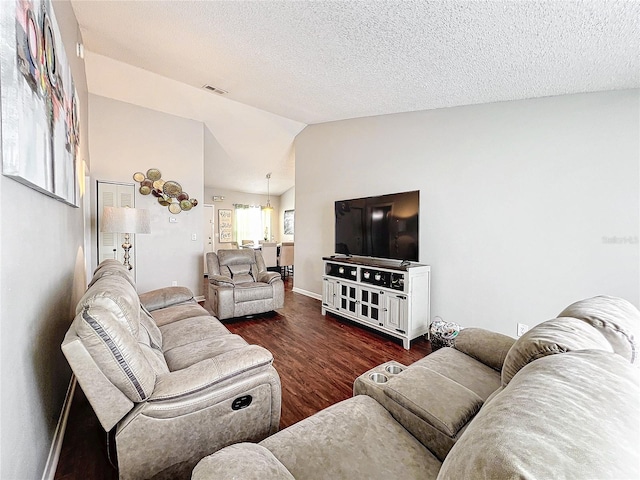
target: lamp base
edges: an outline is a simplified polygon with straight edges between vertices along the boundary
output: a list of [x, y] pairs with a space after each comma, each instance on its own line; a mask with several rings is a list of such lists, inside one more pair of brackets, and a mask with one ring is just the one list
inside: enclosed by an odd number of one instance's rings
[[124, 237], [124, 244], [123, 242], [122, 247], [124, 250], [124, 259], [123, 263], [125, 267], [127, 267], [128, 270], [132, 270], [132, 266], [129, 262], [130, 256], [130, 252], [129, 254], [131, 247], [130, 240], [130, 236], [127, 232]]

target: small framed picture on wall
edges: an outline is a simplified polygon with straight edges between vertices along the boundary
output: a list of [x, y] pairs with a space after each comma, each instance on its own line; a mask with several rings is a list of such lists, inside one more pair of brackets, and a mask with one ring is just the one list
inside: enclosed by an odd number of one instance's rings
[[285, 210], [284, 215], [284, 234], [287, 235], [293, 235], [294, 233], [294, 210]]
[[232, 210], [228, 209], [219, 209], [218, 214], [219, 242], [221, 243], [232, 242], [233, 230]]

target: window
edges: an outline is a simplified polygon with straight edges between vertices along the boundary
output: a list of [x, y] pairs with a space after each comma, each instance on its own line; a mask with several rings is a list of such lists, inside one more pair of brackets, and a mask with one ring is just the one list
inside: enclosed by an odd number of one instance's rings
[[256, 245], [261, 240], [269, 240], [272, 238], [271, 225], [271, 216], [272, 210], [264, 209], [259, 206], [235, 204], [235, 240], [239, 243], [243, 240], [252, 240]]

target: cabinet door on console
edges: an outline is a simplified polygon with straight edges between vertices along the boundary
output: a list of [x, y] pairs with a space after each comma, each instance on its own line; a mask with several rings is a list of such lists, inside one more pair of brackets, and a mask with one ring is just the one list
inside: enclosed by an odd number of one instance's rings
[[400, 332], [405, 333], [407, 332], [408, 320], [408, 301], [406, 296], [389, 294], [390, 295], [386, 295], [386, 306], [387, 312], [385, 324], [386, 328]]
[[380, 326], [384, 326], [384, 298], [385, 294], [383, 291], [376, 289], [372, 289], [364, 287], [360, 287], [360, 307], [359, 318], [363, 320]]
[[339, 283], [339, 306], [338, 308], [349, 312], [357, 316], [358, 289], [357, 287], [349, 284], [343, 283]]
[[339, 282], [328, 278], [324, 278], [323, 285], [323, 305], [331, 309], [339, 307], [336, 300], [339, 286]]

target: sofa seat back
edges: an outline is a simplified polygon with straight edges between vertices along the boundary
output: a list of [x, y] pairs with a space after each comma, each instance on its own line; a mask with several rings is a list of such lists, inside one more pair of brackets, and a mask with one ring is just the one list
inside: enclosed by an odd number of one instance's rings
[[545, 356], [574, 351], [592, 349], [615, 353], [626, 359], [630, 364], [637, 361], [637, 352], [636, 340], [640, 326], [640, 312], [626, 300], [614, 297], [599, 296], [579, 301], [564, 310], [558, 318], [547, 321], [535, 326], [516, 341], [507, 354], [502, 371], [502, 386], [506, 386], [517, 373], [526, 365]]
[[599, 331], [606, 339], [615, 353], [622, 356], [635, 365], [640, 365], [640, 355], [638, 343], [640, 339], [640, 312], [629, 302], [621, 298], [609, 296], [598, 296], [576, 302], [560, 312], [559, 317], [571, 317], [583, 321]]
[[528, 364], [517, 373], [506, 387], [485, 404], [447, 456], [438, 475], [438, 479], [493, 478], [520, 478], [543, 479], [559, 478], [588, 479], [609, 479], [638, 478], [640, 461], [639, 449], [640, 439], [638, 428], [640, 417], [637, 406], [640, 399], [640, 372], [621, 356], [602, 350], [581, 350], [546, 356]]
[[255, 252], [251, 249], [244, 249], [240, 250], [223, 250], [218, 252], [219, 270], [220, 275], [231, 277], [236, 285], [244, 283], [256, 282], [258, 277], [258, 271]]

